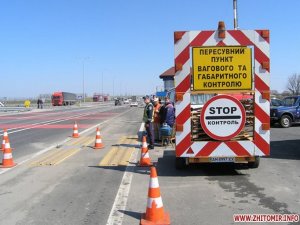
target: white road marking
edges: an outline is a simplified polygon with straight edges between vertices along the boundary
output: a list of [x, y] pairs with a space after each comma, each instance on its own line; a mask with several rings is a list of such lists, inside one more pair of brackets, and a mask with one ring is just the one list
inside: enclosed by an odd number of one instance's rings
[[[125, 171], [114, 202], [107, 221], [106, 225], [121, 225], [123, 221], [124, 214], [123, 212], [126, 208], [128, 198], [132, 180], [133, 174], [134, 166], [130, 165], [130, 167], [128, 164]], [[130, 158], [130, 162], [132, 162], [136, 163], [137, 161], [138, 152], [136, 149], [132, 154]], [[144, 123], [142, 123], [139, 132], [142, 132], [144, 129]], [[140, 142], [139, 145], [141, 144]]]
[[[70, 140], [72, 139], [70, 137], [66, 139], [65, 140], [58, 144], [53, 145], [42, 150], [36, 153], [35, 153], [28, 158], [18, 163], [15, 167], [2, 169], [2, 171], [0, 171], [0, 175], [5, 173], [12, 169], [13, 169], [31, 160], [44, 153], [45, 153], [59, 145], [63, 145], [64, 144]], [[106, 120], [87, 129], [79, 133], [81, 135], [90, 131], [95, 128], [108, 122], [115, 119], [132, 110], [132, 109], [129, 110], [124, 112], [116, 116]]]
[[[36, 123], [30, 124], [27, 125], [14, 128], [8, 129], [8, 134], [10, 134], [20, 132], [22, 131], [31, 129], [42, 126], [47, 125], [53, 124], [65, 121], [72, 119], [78, 118], [82, 117], [99, 113], [104, 112], [105, 112], [105, 110], [103, 111], [99, 111], [91, 113], [78, 114], [78, 115], [68, 117], [64, 119], [60, 119], [45, 121], [40, 122]], [[0, 136], [3, 136], [3, 134], [0, 134]], [[28, 127], [29, 126], [31, 127]]]

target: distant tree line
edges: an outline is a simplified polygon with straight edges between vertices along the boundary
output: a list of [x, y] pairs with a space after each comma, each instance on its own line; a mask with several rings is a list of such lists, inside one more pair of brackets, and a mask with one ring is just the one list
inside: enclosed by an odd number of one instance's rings
[[300, 74], [295, 73], [288, 77], [288, 78], [286, 86], [286, 90], [281, 93], [280, 93], [276, 90], [271, 90], [271, 95], [273, 96], [280, 97], [284, 97], [294, 95], [300, 95]]
[[298, 74], [294, 73], [294, 74], [288, 77], [288, 81], [287, 86], [288, 91], [293, 95], [300, 95], [300, 74]]

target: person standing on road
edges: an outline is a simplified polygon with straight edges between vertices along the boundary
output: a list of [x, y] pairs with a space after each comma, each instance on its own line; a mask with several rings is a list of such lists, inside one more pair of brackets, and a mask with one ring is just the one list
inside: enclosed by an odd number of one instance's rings
[[149, 149], [154, 149], [154, 132], [153, 128], [154, 114], [154, 107], [152, 103], [150, 102], [150, 98], [147, 94], [147, 96], [144, 96], [143, 98], [146, 105], [144, 109], [143, 120], [143, 121], [145, 124], [145, 128], [147, 133], [149, 144]]
[[37, 103], [37, 107], [39, 110], [41, 102], [40, 98], [38, 98]]
[[40, 108], [43, 109], [43, 107], [44, 99], [40, 99]]
[[159, 100], [156, 96], [153, 100], [154, 106], [154, 124], [153, 122], [154, 128], [154, 139], [158, 141], [160, 140], [160, 131], [159, 133], [160, 125], [160, 118], [159, 114], [161, 106], [160, 102], [159, 104]]
[[171, 128], [173, 128], [175, 121], [175, 109], [169, 97], [166, 97], [165, 110], [165, 119], [164, 123], [168, 124]]

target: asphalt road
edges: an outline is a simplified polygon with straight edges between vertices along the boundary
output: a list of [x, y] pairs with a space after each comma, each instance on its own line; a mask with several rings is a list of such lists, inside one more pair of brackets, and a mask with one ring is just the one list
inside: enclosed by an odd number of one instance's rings
[[25, 113], [7, 114], [0, 116], [0, 137], [2, 137], [4, 128], [8, 129], [11, 147], [15, 149], [13, 155], [16, 160], [28, 158], [28, 155], [31, 155], [43, 149], [53, 145], [58, 145], [68, 137], [72, 136], [74, 122], [77, 121], [79, 132], [103, 121], [107, 119], [123, 112], [124, 107], [115, 107], [111, 104], [107, 105], [90, 105], [83, 107], [58, 107], [51, 110], [36, 110], [32, 112]]
[[[287, 129], [275, 127], [271, 129], [271, 157], [261, 158], [261, 163], [259, 169], [242, 169], [236, 170], [234, 166], [226, 165], [228, 166], [214, 164], [204, 165], [194, 165], [183, 171], [175, 170], [174, 165], [175, 158], [174, 153], [171, 149], [166, 149], [162, 151], [155, 150], [151, 155], [153, 160], [157, 160], [157, 166], [159, 179], [165, 210], [169, 212], [171, 216], [172, 224], [206, 225], [217, 224], [238, 224], [233, 221], [233, 214], [300, 214], [300, 126], [297, 125]], [[140, 185], [147, 182], [148, 178], [144, 176], [144, 172], [138, 169], [135, 169], [125, 219], [123, 225], [137, 224], [140, 217], [140, 212], [145, 210], [146, 185]], [[279, 224], [300, 224], [300, 222], [296, 223], [276, 223]]]
[[[111, 106], [105, 109], [99, 108], [84, 109], [84, 113], [90, 114], [90, 111], [94, 113], [78, 120], [79, 127], [83, 124], [87, 124], [87, 128], [102, 122], [101, 129], [102, 138], [105, 148], [100, 150], [95, 150], [91, 148], [95, 139], [95, 131], [94, 129], [81, 135], [82, 136], [74, 141], [79, 142], [85, 140], [79, 144], [75, 144], [67, 145], [72, 139], [61, 146], [60, 148], [74, 148], [77, 146], [80, 150], [66, 160], [54, 166], [36, 166], [32, 165], [32, 161], [38, 161], [43, 155], [34, 158], [0, 175], [0, 212], [1, 224], [103, 224], [107, 219], [114, 201], [115, 196], [124, 172], [119, 170], [102, 169], [98, 166], [100, 161], [106, 153], [124, 137], [134, 144], [135, 139], [128, 139], [138, 132], [140, 125], [140, 112], [127, 106], [121, 107]], [[64, 136], [64, 139], [72, 134], [72, 129], [52, 128], [43, 128], [39, 129], [31, 129], [10, 134], [11, 142], [15, 144], [16, 148], [13, 152], [13, 155], [17, 155], [17, 149], [25, 150], [27, 158], [31, 153], [29, 147], [22, 148], [21, 141], [18, 145], [13, 139], [19, 139], [26, 140], [31, 139], [34, 144], [35, 137], [40, 139], [39, 133], [42, 133], [49, 138], [42, 147], [51, 146], [58, 136]], [[77, 115], [83, 113], [80, 109], [69, 110], [66, 114]], [[35, 122], [45, 115], [52, 114], [52, 112], [46, 112], [33, 117]], [[58, 123], [59, 127], [63, 125], [73, 125], [73, 118], [72, 121], [67, 120], [62, 123]], [[15, 162], [19, 163], [21, 158], [23, 160], [25, 156], [15, 158]], [[36, 148], [36, 151], [41, 151], [43, 148]], [[26, 117], [34, 116], [28, 114]], [[65, 114], [61, 117], [67, 117]], [[56, 151], [55, 149], [48, 152]], [[103, 118], [104, 112], [106, 116]]]
[[[130, 225], [139, 224], [141, 213], [145, 212], [146, 208], [149, 177], [149, 169], [135, 166], [139, 156], [139, 147], [136, 136], [141, 125], [142, 109], [125, 107], [121, 108], [110, 107], [106, 110], [114, 114], [104, 118], [95, 119], [83, 120], [79, 124], [89, 124], [88, 128], [99, 122], [104, 122], [101, 126], [101, 132], [105, 148], [97, 151], [91, 148], [94, 131], [84, 133], [80, 138], [90, 138], [90, 144], [79, 144], [80, 151], [54, 166], [32, 166], [31, 161], [38, 161], [39, 156], [0, 175], [0, 224], [119, 224]], [[271, 129], [271, 157], [262, 158], [259, 169], [235, 168], [229, 165], [212, 164], [208, 165], [194, 165], [183, 171], [174, 170], [174, 152], [171, 146], [165, 148], [157, 147], [149, 154], [157, 167], [161, 192], [165, 210], [170, 213], [172, 224], [182, 225], [215, 224], [240, 224], [233, 222], [233, 214], [287, 214], [294, 213], [299, 214], [300, 204], [300, 125], [286, 129], [275, 127]], [[53, 144], [57, 132], [65, 138], [70, 134], [69, 129], [53, 128], [31, 129], [28, 138], [46, 130], [51, 140], [43, 142], [43, 147]], [[125, 157], [126, 152], [133, 151], [127, 166], [105, 165], [100, 163], [117, 150], [122, 152], [122, 157], [116, 153], [114, 159]], [[65, 142], [61, 148], [78, 146], [78, 144]], [[73, 120], [62, 123], [72, 125]], [[30, 154], [30, 147], [24, 155]], [[299, 223], [277, 223], [280, 224], [300, 224]], [[15, 151], [22, 146], [20, 142]], [[36, 148], [36, 152], [43, 148]]]

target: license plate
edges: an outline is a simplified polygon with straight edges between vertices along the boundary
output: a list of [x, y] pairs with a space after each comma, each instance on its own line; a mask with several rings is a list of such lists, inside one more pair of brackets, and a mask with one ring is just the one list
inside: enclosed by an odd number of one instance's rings
[[233, 157], [210, 157], [209, 160], [211, 163], [215, 163], [230, 162], [235, 162], [235, 158]]

